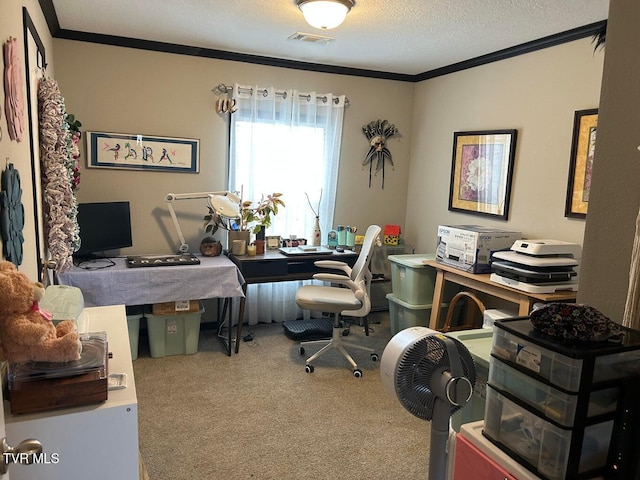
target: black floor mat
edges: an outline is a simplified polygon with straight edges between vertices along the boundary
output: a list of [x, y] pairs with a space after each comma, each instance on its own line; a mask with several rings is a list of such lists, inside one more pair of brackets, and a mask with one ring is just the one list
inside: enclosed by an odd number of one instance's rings
[[289, 339], [300, 341], [332, 338], [333, 323], [328, 319], [311, 319], [309, 320], [304, 320], [286, 321], [282, 323], [285, 334]]

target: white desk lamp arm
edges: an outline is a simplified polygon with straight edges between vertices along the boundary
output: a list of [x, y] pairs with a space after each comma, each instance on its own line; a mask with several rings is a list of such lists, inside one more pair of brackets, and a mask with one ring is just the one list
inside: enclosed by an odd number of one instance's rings
[[169, 193], [166, 196], [166, 203], [174, 225], [179, 237], [180, 243], [179, 252], [185, 253], [189, 251], [189, 247], [186, 241], [180, 226], [172, 203], [176, 200], [196, 199], [209, 198], [215, 195], [226, 195], [232, 192], [224, 191], [217, 191], [215, 192], [201, 192], [177, 194]]

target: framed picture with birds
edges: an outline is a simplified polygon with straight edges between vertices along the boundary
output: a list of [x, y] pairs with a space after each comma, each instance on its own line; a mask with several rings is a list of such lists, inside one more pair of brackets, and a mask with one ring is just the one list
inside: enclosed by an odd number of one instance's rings
[[182, 138], [160, 137], [137, 134], [126, 134], [99, 132], [87, 132], [87, 168], [106, 168], [144, 170], [155, 170], [171, 172], [199, 173], [199, 140]]

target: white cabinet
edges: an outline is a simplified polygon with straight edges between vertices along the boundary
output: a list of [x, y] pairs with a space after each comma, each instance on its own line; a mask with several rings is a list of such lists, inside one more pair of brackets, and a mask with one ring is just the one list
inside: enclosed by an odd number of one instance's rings
[[31, 414], [12, 415], [6, 400], [4, 407], [7, 438], [10, 445], [16, 445], [26, 438], [35, 438], [42, 442], [44, 455], [39, 457], [42, 463], [29, 465], [10, 465], [11, 480], [64, 480], [84, 478], [95, 480], [138, 479], [138, 423], [137, 400], [125, 310], [124, 306], [89, 307], [82, 312], [89, 332], [107, 331], [108, 351], [113, 355], [108, 364], [109, 373], [127, 373], [127, 389], [109, 391], [108, 400], [104, 403]]

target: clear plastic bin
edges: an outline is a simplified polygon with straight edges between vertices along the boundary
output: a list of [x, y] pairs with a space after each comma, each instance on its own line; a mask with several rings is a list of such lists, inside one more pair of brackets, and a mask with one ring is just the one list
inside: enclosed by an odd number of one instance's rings
[[500, 328], [495, 328], [493, 338], [492, 353], [499, 358], [508, 360], [536, 373], [563, 389], [572, 392], [577, 392], [579, 388], [583, 363], [582, 359], [576, 359], [554, 352]]
[[[489, 382], [496, 387], [511, 394], [537, 410], [542, 415], [566, 427], [572, 427], [574, 423], [576, 408], [578, 400], [578, 395], [568, 394], [536, 380], [524, 374], [491, 356], [489, 371]], [[587, 417], [613, 412], [616, 410], [619, 391], [617, 387], [595, 391], [590, 394], [590, 398]]]
[[[496, 442], [504, 450], [510, 451], [532, 466], [542, 475], [552, 480], [564, 479], [568, 467], [573, 430], [560, 428], [542, 419], [499, 393], [489, 383], [487, 390], [486, 407], [483, 432], [487, 437]], [[598, 468], [605, 467], [614, 421], [610, 420], [601, 423], [585, 427], [583, 443], [578, 451], [580, 455], [578, 473]]]
[[170, 314], [168, 315], [158, 315], [146, 314], [149, 339], [150, 353], [153, 358], [160, 358], [165, 356], [185, 354], [195, 354], [198, 350], [198, 346], [201, 316], [205, 309], [201, 306], [200, 312]]

